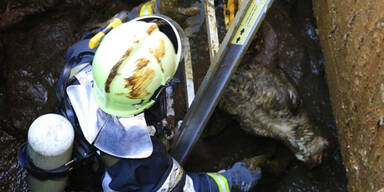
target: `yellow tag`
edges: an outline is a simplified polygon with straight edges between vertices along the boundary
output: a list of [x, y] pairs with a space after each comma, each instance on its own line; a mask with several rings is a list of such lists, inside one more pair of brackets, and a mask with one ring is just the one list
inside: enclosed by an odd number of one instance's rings
[[257, 19], [260, 15], [261, 11], [264, 6], [266, 2], [266, 0], [252, 0], [251, 4], [247, 10], [246, 14], [243, 19], [231, 43], [240, 45], [244, 44], [244, 43], [248, 36], [253, 25]]
[[152, 5], [153, 5], [155, 1], [149, 1], [147, 2], [141, 7], [140, 12], [140, 16], [152, 15], [153, 13], [152, 9]]

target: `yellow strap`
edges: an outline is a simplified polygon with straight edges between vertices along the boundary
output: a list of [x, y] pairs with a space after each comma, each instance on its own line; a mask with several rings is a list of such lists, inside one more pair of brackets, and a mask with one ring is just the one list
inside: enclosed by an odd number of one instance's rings
[[153, 14], [152, 7], [152, 6], [155, 1], [149, 1], [147, 2], [141, 7], [140, 12], [140, 16], [151, 15]]
[[[90, 45], [88, 45], [90, 49], [92, 49], [99, 45], [99, 44], [101, 40], [101, 39], [105, 34], [105, 33], [101, 31], [99, 32], [94, 36], [90, 39], [89, 44]], [[122, 24], [122, 21], [118, 18], [112, 18], [112, 19], [106, 28], [106, 29], [113, 28], [114, 28]]]
[[226, 190], [228, 192], [230, 192], [229, 185], [227, 179], [222, 175], [218, 173], [214, 173], [218, 176], [224, 181]]
[[88, 45], [90, 49], [92, 49], [96, 47], [96, 45], [97, 47], [101, 39], [101, 38], [106, 34], [102, 32], [98, 32], [97, 34], [90, 39], [89, 44], [90, 45]]
[[[215, 173], [208, 173], [206, 174], [213, 178], [217, 185], [219, 189], [219, 192], [230, 192], [230, 191], [227, 179], [223, 176], [221, 174]], [[224, 189], [222, 188], [225, 187]]]
[[145, 9], [147, 5], [147, 3], [146, 3], [141, 7], [139, 16], [143, 16]]
[[220, 181], [218, 179], [215, 175], [211, 173], [208, 173], [206, 174], [213, 178], [217, 185], [219, 189], [219, 192], [223, 192]]
[[122, 21], [118, 18], [112, 18], [112, 19], [109, 24], [108, 23], [107, 29], [110, 28], [114, 28], [122, 24]]

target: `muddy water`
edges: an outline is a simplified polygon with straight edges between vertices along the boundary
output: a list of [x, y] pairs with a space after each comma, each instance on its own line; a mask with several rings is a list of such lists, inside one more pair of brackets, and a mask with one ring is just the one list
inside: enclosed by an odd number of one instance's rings
[[[214, 117], [209, 124], [205, 135], [199, 142], [186, 167], [189, 171], [213, 171], [229, 168], [234, 162], [253, 156], [267, 154], [270, 158], [269, 162], [263, 166], [263, 177], [257, 187], [257, 191], [345, 191], [345, 175], [343, 166], [339, 155], [334, 123], [329, 104], [327, 88], [325, 83], [323, 70], [324, 66], [313, 22], [311, 7], [303, 1], [277, 1], [266, 19], [278, 32], [280, 61], [296, 61], [294, 62], [279, 62], [279, 67], [283, 68], [298, 86], [311, 119], [321, 127], [319, 131], [331, 141], [328, 160], [322, 165], [313, 169], [309, 169], [302, 163], [296, 160], [289, 150], [275, 140], [251, 136], [240, 130], [238, 123], [220, 110], [216, 110]], [[2, 26], [8, 24], [0, 34], [0, 159], [0, 191], [27, 191], [25, 180], [26, 172], [21, 169], [16, 160], [17, 148], [25, 141], [27, 129], [33, 119], [42, 114], [55, 111], [55, 88], [59, 72], [64, 63], [64, 56], [66, 48], [79, 39], [81, 34], [89, 25], [104, 21], [116, 12], [124, 7], [128, 8], [132, 5], [123, 4], [119, 1], [111, 3], [107, 1], [74, 1], [63, 3], [56, 1], [48, 1], [39, 6], [20, 3], [14, 5], [15, 10], [21, 12], [28, 10], [26, 14], [13, 14], [10, 21], [1, 20]], [[209, 65], [209, 56], [206, 42], [205, 25], [199, 31], [191, 41], [192, 57], [194, 64], [195, 79], [196, 87], [200, 84]], [[225, 31], [223, 27], [221, 14], [222, 4], [218, 2], [217, 11], [221, 24], [219, 28], [221, 40]], [[6, 4], [0, 2], [0, 14], [4, 13]], [[278, 28], [280, 22], [286, 20], [290, 21]], [[24, 6], [29, 9], [17, 9]]]

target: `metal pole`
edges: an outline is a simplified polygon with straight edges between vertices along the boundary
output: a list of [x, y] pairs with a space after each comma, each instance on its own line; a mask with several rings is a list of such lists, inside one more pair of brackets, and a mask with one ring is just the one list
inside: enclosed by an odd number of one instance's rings
[[206, 20], [206, 25], [208, 36], [209, 50], [210, 58], [210, 62], [212, 66], [214, 59], [217, 53], [219, 48], [219, 44], [218, 33], [216, 23], [217, 25], [216, 18], [215, 9], [214, 0], [204, 0], [204, 5]]
[[221, 46], [201, 85], [191, 106], [186, 115], [180, 128], [181, 132], [176, 135], [171, 153], [175, 159], [183, 164], [201, 134], [213, 111], [216, 106], [218, 101], [232, 74], [236, 69], [251, 42], [265, 15], [273, 0], [244, 0], [241, 5], [240, 9], [236, 16], [234, 21], [225, 37]]
[[192, 64], [190, 46], [189, 39], [187, 36], [185, 39], [185, 49], [184, 63], [185, 83], [186, 93], [187, 109], [190, 107], [194, 99], [195, 95], [193, 77], [193, 73]]
[[[186, 109], [188, 110], [192, 103], [195, 97], [194, 83], [193, 80], [193, 72], [191, 55], [189, 39], [187, 36], [185, 39], [185, 46], [184, 65], [184, 83], [185, 91]], [[175, 136], [179, 134], [181, 130], [180, 128], [181, 128], [174, 120], [172, 125], [176, 128], [174, 130]], [[167, 109], [168, 111], [170, 110], [174, 110], [172, 105], [172, 109]], [[169, 102], [167, 98], [167, 103], [171, 103]], [[167, 117], [167, 119], [172, 119], [169, 117]]]

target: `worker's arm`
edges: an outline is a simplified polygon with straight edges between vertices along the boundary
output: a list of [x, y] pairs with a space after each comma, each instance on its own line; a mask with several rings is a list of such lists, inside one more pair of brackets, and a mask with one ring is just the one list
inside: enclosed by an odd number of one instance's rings
[[186, 173], [183, 169], [167, 152], [165, 148], [159, 139], [153, 137], [152, 140], [154, 147], [152, 155], [150, 157], [142, 159], [122, 159], [113, 165], [107, 168], [103, 183], [103, 187], [104, 191], [139, 191], [143, 192], [162, 191], [214, 192], [229, 191], [234, 186], [242, 187], [240, 191], [247, 191], [256, 184], [261, 175], [260, 171], [253, 172], [246, 168], [240, 163], [235, 164], [235, 166], [228, 170], [220, 174], [218, 173]]

